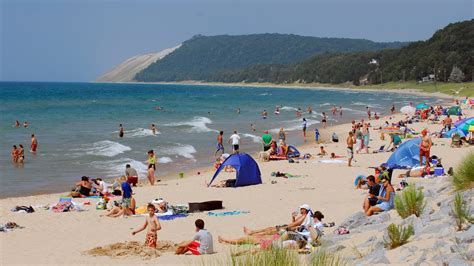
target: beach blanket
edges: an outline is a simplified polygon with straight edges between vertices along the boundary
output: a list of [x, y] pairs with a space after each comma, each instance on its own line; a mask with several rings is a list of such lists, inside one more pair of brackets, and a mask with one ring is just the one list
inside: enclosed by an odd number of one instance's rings
[[208, 212], [207, 215], [210, 216], [215, 216], [219, 217], [226, 216], [232, 216], [234, 215], [247, 214], [251, 212], [247, 211], [243, 211], [235, 210], [237, 211], [232, 211], [214, 212]]
[[[161, 220], [173, 220], [177, 218], [184, 218], [188, 216], [187, 214], [175, 214], [159, 213], [154, 214]], [[137, 215], [132, 215], [132, 217], [144, 217], [149, 215], [147, 214], [135, 214]]]
[[344, 160], [319, 160], [316, 162], [320, 163], [331, 164], [344, 164], [348, 162]]

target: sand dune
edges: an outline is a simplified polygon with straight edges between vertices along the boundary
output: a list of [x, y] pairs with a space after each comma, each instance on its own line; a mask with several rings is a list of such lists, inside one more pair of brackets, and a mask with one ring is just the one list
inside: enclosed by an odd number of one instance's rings
[[136, 74], [158, 60], [160, 60], [181, 46], [181, 43], [180, 45], [170, 48], [165, 49], [159, 52], [142, 55], [138, 55], [130, 58], [126, 60], [111, 70], [102, 75], [97, 77], [96, 81], [101, 82], [128, 82], [133, 81]]

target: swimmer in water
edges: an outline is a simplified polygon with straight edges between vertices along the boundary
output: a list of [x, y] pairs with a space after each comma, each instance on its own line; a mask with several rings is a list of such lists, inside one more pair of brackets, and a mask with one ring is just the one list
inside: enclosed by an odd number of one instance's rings
[[262, 113], [262, 118], [265, 119], [266, 119], [268, 114], [266, 110], [265, 109]]
[[250, 128], [251, 128], [253, 132], [256, 132], [256, 128], [254, 124], [250, 124]]
[[151, 128], [153, 135], [156, 135], [157, 130], [155, 126], [155, 124], [151, 124]]
[[240, 108], [237, 108], [236, 111], [237, 114], [240, 114], [241, 112]]
[[29, 124], [26, 120], [23, 124], [23, 127], [26, 128], [30, 125]]
[[122, 124], [119, 124], [119, 137], [122, 138], [124, 137], [124, 129]]
[[17, 119], [14, 126], [14, 127], [19, 128], [20, 127], [20, 123]]
[[31, 136], [31, 141], [30, 152], [32, 153], [36, 153], [36, 151], [38, 146], [38, 142], [36, 137], [33, 133]]

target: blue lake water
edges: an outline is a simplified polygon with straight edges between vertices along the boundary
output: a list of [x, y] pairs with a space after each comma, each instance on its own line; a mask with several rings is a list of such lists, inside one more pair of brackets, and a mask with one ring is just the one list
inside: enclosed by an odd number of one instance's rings
[[[115, 177], [123, 174], [125, 164], [130, 163], [141, 172], [146, 171], [146, 152], [151, 149], [156, 151], [158, 159], [157, 176], [212, 164], [216, 138], [218, 130], [224, 130], [226, 140], [234, 129], [241, 134], [243, 151], [252, 152], [260, 148], [259, 140], [262, 130], [271, 130], [275, 135], [280, 126], [288, 130], [300, 130], [302, 121], [294, 116], [298, 107], [304, 110], [311, 105], [315, 113], [302, 115], [309, 121], [309, 132], [320, 123], [322, 112], [327, 112], [330, 124], [344, 122], [364, 116], [367, 105], [380, 114], [386, 113], [393, 103], [399, 108], [411, 102], [437, 101], [432, 98], [383, 92], [363, 92], [332, 90], [316, 90], [255, 87], [154, 84], [57, 83], [27, 82], [0, 82], [0, 182], [0, 198], [68, 190], [82, 175], [94, 177]], [[31, 133], [37, 134], [39, 143], [38, 154], [34, 155], [26, 151], [26, 162], [23, 167], [12, 166], [10, 154], [12, 145], [23, 144], [29, 151]], [[343, 107], [343, 116], [331, 116], [330, 111], [333, 104]], [[14, 128], [15, 120], [30, 122], [29, 128]], [[298, 144], [302, 142], [300, 136], [290, 135], [289, 144]], [[118, 126], [121, 122], [126, 130], [124, 138], [118, 137]], [[152, 123], [157, 126], [159, 134], [153, 135], [149, 128]], [[262, 119], [260, 114], [265, 108], [269, 114], [268, 119]], [[281, 106], [281, 114], [276, 116], [273, 112], [277, 105]], [[253, 132], [249, 126], [251, 122], [256, 124], [257, 131]], [[156, 105], [163, 107], [164, 111], [155, 110]], [[241, 108], [241, 114], [236, 113], [237, 108]], [[227, 152], [232, 148], [226, 143]]]

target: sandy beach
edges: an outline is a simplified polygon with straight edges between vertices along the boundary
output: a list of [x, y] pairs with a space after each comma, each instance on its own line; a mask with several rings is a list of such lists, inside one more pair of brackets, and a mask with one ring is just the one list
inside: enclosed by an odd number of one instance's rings
[[[234, 238], [243, 236], [242, 227], [261, 228], [291, 222], [291, 213], [304, 203], [309, 204], [313, 210], [320, 210], [325, 216], [324, 222], [335, 222], [337, 227], [345, 218], [360, 210], [366, 190], [354, 190], [354, 178], [361, 174], [368, 175], [374, 172], [369, 167], [377, 166], [386, 161], [391, 153], [382, 153], [356, 154], [354, 167], [347, 167], [345, 157], [343, 163], [320, 163], [321, 158], [315, 157], [309, 160], [302, 160], [291, 164], [286, 161], [259, 162], [263, 184], [237, 188], [207, 188], [204, 183], [210, 180], [214, 172], [212, 165], [201, 169], [189, 169], [183, 179], [177, 179], [177, 172], [165, 177], [163, 181], [152, 187], [147, 185], [134, 188], [135, 198], [139, 207], [157, 198], [163, 198], [173, 205], [212, 200], [222, 200], [226, 211], [247, 211], [251, 213], [232, 216], [216, 217], [208, 216], [206, 212], [191, 214], [187, 217], [168, 221], [161, 221], [162, 230], [158, 232], [158, 239], [179, 242], [191, 239], [194, 233], [194, 220], [200, 218], [206, 222], [206, 227], [213, 235], [216, 254], [200, 257], [188, 255], [178, 256], [165, 251], [161, 257], [145, 260], [139, 257], [130, 256], [117, 258], [102, 256], [91, 256], [83, 253], [95, 247], [126, 241], [144, 241], [145, 232], [132, 236], [131, 231], [143, 224], [144, 217], [113, 218], [99, 217], [104, 211], [95, 209], [97, 199], [73, 199], [79, 203], [90, 202], [83, 212], [56, 213], [39, 209], [31, 214], [14, 213], [9, 210], [18, 205], [36, 206], [57, 203], [62, 193], [25, 197], [9, 198], [0, 200], [1, 222], [11, 221], [25, 227], [1, 234], [0, 239], [1, 261], [3, 265], [24, 264], [157, 264], [200, 264], [214, 257], [218, 258], [229, 254], [230, 247], [216, 242], [219, 235]], [[454, 149], [449, 146], [451, 139], [434, 139], [431, 154], [441, 157], [445, 168], [454, 167], [470, 152], [474, 152], [474, 147]], [[324, 129], [320, 128], [322, 139], [328, 142], [323, 144], [328, 152], [346, 156], [346, 147], [345, 140], [348, 132], [351, 128], [351, 124], [342, 124]], [[388, 140], [382, 141], [379, 137], [379, 132], [373, 129], [382, 125], [385, 121], [394, 122], [402, 119], [403, 115], [398, 113], [394, 116], [371, 121], [370, 152], [383, 145], [388, 145]], [[320, 146], [314, 142], [312, 131], [305, 146], [298, 147], [301, 153], [317, 154]], [[440, 130], [442, 125], [423, 122], [411, 125], [418, 132], [427, 127], [432, 132]], [[270, 175], [276, 171], [292, 173], [301, 177], [287, 179]], [[387, 251], [387, 257], [391, 263], [398, 263], [399, 250]], [[440, 181], [435, 179], [411, 178], [409, 182], [423, 182], [428, 186]], [[338, 134], [340, 143], [329, 143], [330, 136], [334, 131]], [[234, 173], [221, 173], [219, 179], [234, 178]], [[365, 237], [355, 237], [351, 240], [355, 243], [366, 241]], [[466, 117], [474, 116], [474, 110], [465, 110]], [[397, 175], [402, 172], [395, 171], [393, 184], [398, 184]], [[327, 228], [325, 234], [332, 235], [332, 228]], [[397, 217], [396, 212], [391, 210], [391, 217]]]

